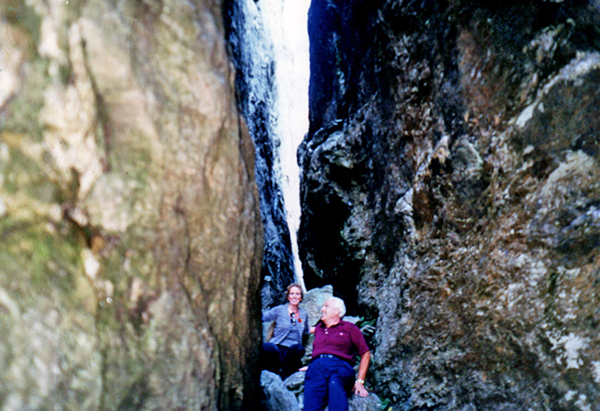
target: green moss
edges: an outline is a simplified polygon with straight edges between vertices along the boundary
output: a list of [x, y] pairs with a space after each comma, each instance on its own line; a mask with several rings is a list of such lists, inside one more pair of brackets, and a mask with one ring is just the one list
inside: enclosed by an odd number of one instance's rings
[[79, 253], [82, 241], [72, 229], [62, 233], [48, 228], [52, 224], [48, 222], [37, 222], [25, 223], [13, 220], [8, 216], [0, 221], [0, 238], [3, 245], [0, 249], [0, 267], [4, 267], [0, 273], [0, 287], [9, 289], [24, 308], [34, 303], [41, 294], [54, 299], [57, 291], [61, 296], [61, 304], [68, 306], [79, 306], [85, 302], [76, 295], [78, 287], [75, 277], [83, 275]]
[[[127, 299], [127, 294], [130, 289], [131, 281], [136, 277], [142, 280], [145, 285], [153, 288], [157, 285], [153, 273], [154, 267], [156, 263], [149, 243], [145, 247], [143, 239], [128, 235], [126, 235], [120, 239], [119, 247], [114, 249], [102, 260], [102, 278], [111, 281], [115, 287], [115, 300], [120, 299]], [[128, 305], [128, 310], [134, 307]]]
[[131, 322], [124, 295], [115, 294], [113, 302], [100, 301], [96, 323], [103, 360], [102, 371], [103, 388], [101, 402], [101, 409], [121, 409], [118, 404], [127, 404], [135, 399], [142, 400], [143, 395], [139, 392], [146, 385], [142, 382], [151, 365], [141, 346], [139, 337]]
[[43, 92], [47, 87], [51, 80], [47, 74], [48, 66], [48, 62], [40, 58], [36, 55], [33, 59], [27, 62], [28, 69], [23, 71], [27, 74], [22, 83], [22, 88], [8, 104], [4, 110], [5, 114], [1, 131], [23, 134], [30, 136], [34, 142], [40, 142], [42, 139], [42, 129], [40, 123], [40, 113], [44, 105], [44, 101]]
[[3, 187], [9, 194], [14, 194], [18, 191], [24, 192], [30, 197], [39, 201], [48, 203], [55, 202], [59, 196], [55, 185], [48, 181], [45, 173], [40, 167], [38, 163], [24, 154], [21, 150], [14, 148], [10, 150], [10, 161], [4, 166], [3, 171], [5, 178]]

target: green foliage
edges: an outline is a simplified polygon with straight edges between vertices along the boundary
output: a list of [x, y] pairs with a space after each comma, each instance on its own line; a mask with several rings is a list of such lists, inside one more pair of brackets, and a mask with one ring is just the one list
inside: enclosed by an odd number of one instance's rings
[[364, 318], [366, 317], [359, 317], [359, 321], [356, 324], [361, 330], [366, 327], [375, 327], [376, 322], [376, 318], [370, 319]]
[[392, 408], [390, 404], [391, 403], [390, 399], [386, 398], [381, 398], [380, 396], [380, 408], [381, 410], [390, 411], [392, 410]]
[[356, 324], [359, 328], [363, 334], [367, 343], [372, 350], [374, 348], [372, 342], [373, 337], [376, 329], [376, 318], [371, 319], [363, 317], [359, 317], [359, 319]]

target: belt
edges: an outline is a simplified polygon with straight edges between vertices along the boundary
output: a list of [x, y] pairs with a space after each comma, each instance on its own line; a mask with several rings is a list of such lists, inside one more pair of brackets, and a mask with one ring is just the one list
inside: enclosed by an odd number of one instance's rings
[[351, 363], [347, 360], [338, 356], [330, 354], [320, 354], [313, 359], [317, 360], [316, 359], [324, 358], [339, 359], [349, 364]]
[[340, 359], [339, 357], [331, 354], [322, 354], [318, 355], [315, 359], [324, 358], [335, 358]]

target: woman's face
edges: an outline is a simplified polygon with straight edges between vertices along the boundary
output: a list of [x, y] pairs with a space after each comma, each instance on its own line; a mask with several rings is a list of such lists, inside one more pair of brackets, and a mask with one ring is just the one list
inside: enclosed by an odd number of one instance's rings
[[289, 289], [288, 297], [288, 301], [293, 305], [298, 305], [302, 300], [302, 294], [301, 290], [297, 287], [293, 287]]

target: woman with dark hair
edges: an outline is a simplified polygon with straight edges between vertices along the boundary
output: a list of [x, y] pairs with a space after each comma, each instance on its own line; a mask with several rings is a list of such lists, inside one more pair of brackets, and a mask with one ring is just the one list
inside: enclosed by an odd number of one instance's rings
[[309, 333], [308, 316], [307, 312], [298, 306], [303, 298], [303, 291], [299, 284], [294, 283], [288, 286], [286, 294], [287, 303], [275, 307], [263, 313], [262, 318], [263, 322], [275, 321], [275, 325], [273, 335], [268, 342], [263, 344], [263, 369], [279, 374], [284, 379], [298, 370], [301, 366], [301, 360], [305, 353], [305, 349], [302, 343], [303, 336]]

